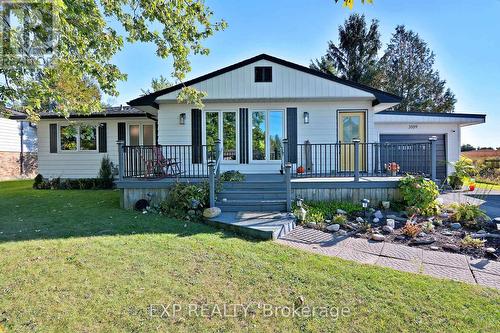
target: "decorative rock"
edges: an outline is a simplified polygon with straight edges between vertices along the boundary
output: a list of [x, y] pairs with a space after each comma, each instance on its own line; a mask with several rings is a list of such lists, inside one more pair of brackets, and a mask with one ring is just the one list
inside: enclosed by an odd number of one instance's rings
[[347, 213], [347, 212], [341, 209], [337, 209], [336, 212], [338, 214], [346, 215]]
[[418, 237], [424, 237], [428, 235], [424, 232], [420, 232], [417, 236]]
[[499, 223], [500, 223], [500, 217], [497, 217], [493, 219], [494, 222]]
[[439, 205], [443, 205], [444, 203], [444, 202], [443, 198], [438, 197], [438, 198], [435, 199], [435, 202]]
[[221, 209], [217, 207], [209, 207], [211, 208], [206, 208], [203, 212], [203, 217], [208, 218], [212, 218], [217, 216], [221, 214]]
[[360, 223], [364, 223], [366, 221], [361, 217], [357, 217], [356, 220], [356, 222]]
[[339, 231], [340, 227], [340, 225], [338, 224], [331, 224], [333, 225], [328, 225], [326, 228], [327, 230], [331, 232], [335, 232]]
[[414, 239], [410, 241], [409, 245], [413, 246], [420, 245], [428, 245], [434, 243], [436, 240], [433, 238], [430, 238], [426, 239]]
[[388, 225], [386, 225], [382, 227], [382, 229], [384, 232], [391, 233], [394, 231], [394, 228]]
[[383, 241], [385, 240], [385, 236], [380, 234], [376, 234], [376, 233], [371, 235], [371, 239], [375, 241]]
[[374, 224], [376, 224], [380, 222], [380, 219], [376, 217], [374, 218], [372, 219], [374, 220], [372, 220]]
[[326, 220], [323, 221], [327, 224], [331, 224], [331, 220], [326, 219]]
[[196, 211], [194, 210], [188, 210], [188, 215], [191, 215], [192, 216], [196, 214]]
[[393, 219], [387, 219], [386, 221], [386, 225], [392, 228], [395, 228], [395, 220]]
[[390, 208], [390, 201], [382, 201], [382, 207], [387, 210], [388, 209]]
[[310, 222], [306, 224], [308, 225], [307, 226], [311, 228], [316, 228], [317, 224], [316, 222]]
[[377, 210], [373, 215], [375, 216], [373, 217], [380, 219], [384, 217], [384, 216], [380, 210]]
[[406, 236], [402, 235], [398, 235], [394, 238], [397, 240], [401, 240], [399, 241], [404, 240], [406, 239]]
[[488, 233], [484, 230], [482, 229], [478, 231], [477, 230], [477, 234], [484, 234]]
[[439, 247], [437, 246], [430, 246], [430, 249], [434, 251], [440, 250], [439, 249]]
[[454, 230], [457, 230], [461, 228], [462, 227], [460, 223], [456, 222], [455, 223], [451, 223], [450, 227]]
[[452, 252], [458, 252], [460, 249], [460, 247], [456, 245], [452, 244], [445, 244], [441, 247], [444, 249], [448, 250]]
[[442, 213], [438, 216], [443, 219], [447, 219], [449, 218], [449, 214], [445, 212], [446, 213]]
[[399, 217], [395, 215], [387, 215], [387, 219], [391, 219], [402, 222], [406, 222], [408, 220], [405, 218]]
[[347, 233], [348, 232], [344, 230], [340, 230], [335, 234], [338, 236], [345, 236]]
[[441, 232], [442, 235], [447, 236], [452, 236], [453, 234], [454, 233], [448, 230], [445, 230]]
[[496, 249], [492, 247], [487, 247], [486, 249], [485, 247], [485, 252], [490, 253], [495, 253], [496, 251]]

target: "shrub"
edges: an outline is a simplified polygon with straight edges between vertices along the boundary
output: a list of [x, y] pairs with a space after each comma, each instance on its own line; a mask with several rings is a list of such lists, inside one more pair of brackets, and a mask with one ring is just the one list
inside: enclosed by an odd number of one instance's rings
[[412, 238], [414, 238], [423, 230], [419, 226], [412, 222], [408, 221], [403, 228], [402, 231], [403, 234]]
[[34, 183], [33, 188], [40, 189], [68, 190], [86, 190], [105, 189], [110, 188], [110, 183], [99, 178], [90, 178], [68, 179], [62, 179], [58, 177], [50, 180], [44, 178], [41, 182], [39, 181]]
[[421, 176], [416, 176], [408, 175], [399, 181], [399, 186], [404, 202], [409, 207], [413, 207], [418, 210], [418, 212], [424, 215], [435, 215], [439, 207], [436, 202], [439, 193], [437, 185], [433, 181], [425, 179]]
[[461, 245], [464, 247], [471, 248], [480, 248], [484, 246], [485, 241], [471, 237], [470, 235], [466, 235], [461, 241]]
[[472, 160], [468, 158], [462, 156], [457, 162], [450, 163], [454, 168], [454, 172], [448, 177], [448, 181], [450, 185], [453, 189], [460, 189], [463, 185], [464, 181], [477, 174], [477, 171], [474, 165]]
[[341, 214], [335, 214], [332, 219], [332, 223], [336, 224], [343, 225], [347, 222], [347, 217], [345, 215]]
[[101, 188], [112, 188], [113, 186], [113, 164], [109, 158], [108, 156], [104, 156], [101, 161], [101, 164], [99, 172], [99, 178], [101, 182], [100, 184]]
[[481, 227], [484, 222], [491, 219], [476, 205], [468, 203], [462, 203], [460, 204], [453, 204], [452, 208], [454, 212], [451, 217], [453, 221], [465, 223], [466, 226], [476, 228]]
[[429, 221], [422, 223], [422, 231], [427, 232], [425, 233], [430, 233], [434, 231], [435, 227], [433, 223], [434, 222]]
[[238, 171], [234, 170], [229, 170], [231, 171], [227, 171], [221, 174], [220, 179], [221, 181], [228, 182], [232, 182], [243, 181], [245, 178], [245, 176]]
[[315, 211], [311, 212], [308, 212], [306, 216], [306, 222], [313, 222], [320, 223], [324, 221], [325, 219], [324, 214], [320, 211]]
[[37, 174], [37, 175], [34, 179], [33, 188], [35, 189], [39, 189], [40, 187], [42, 183], [43, 185], [44, 180], [42, 175], [41, 174]]
[[179, 218], [186, 218], [189, 211], [193, 210], [196, 212], [200, 212], [209, 205], [209, 185], [206, 181], [198, 184], [194, 184], [185, 182], [176, 182], [169, 190], [168, 196], [160, 205], [160, 210], [167, 215]]

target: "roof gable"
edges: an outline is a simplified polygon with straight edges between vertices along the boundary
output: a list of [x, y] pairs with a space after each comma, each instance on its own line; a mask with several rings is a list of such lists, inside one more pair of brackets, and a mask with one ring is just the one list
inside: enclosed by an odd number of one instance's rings
[[[295, 97], [302, 98], [306, 97], [321, 98], [335, 97], [373, 99], [373, 106], [382, 103], [399, 103], [402, 98], [367, 86], [343, 79], [300, 65], [265, 54], [256, 56], [177, 85], [140, 97], [129, 102], [129, 105], [136, 106], [150, 105], [158, 109], [158, 100], [175, 100], [179, 91], [185, 86], [192, 86], [208, 93], [207, 99], [214, 99], [263, 98], [291, 98]], [[273, 83], [255, 83], [253, 79], [253, 66], [262, 66], [271, 65], [273, 69]]]

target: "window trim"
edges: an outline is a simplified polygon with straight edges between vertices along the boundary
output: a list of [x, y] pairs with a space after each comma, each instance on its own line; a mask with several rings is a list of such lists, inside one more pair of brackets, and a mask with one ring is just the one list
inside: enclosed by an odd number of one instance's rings
[[[83, 124], [83, 125], [87, 126], [94, 127], [96, 135], [96, 149], [92, 150], [85, 149], [83, 150], [81, 149], [80, 140], [80, 128], [82, 124], [74, 125], [70, 124], [58, 124], [58, 135], [57, 139], [58, 147], [58, 151], [64, 153], [73, 153], [78, 152], [89, 153], [93, 153], [98, 152], [99, 144], [99, 129], [98, 131], [99, 124]], [[62, 149], [61, 140], [61, 132], [62, 134], [61, 128], [63, 127], [67, 127], [69, 126], [73, 126], [77, 128], [78, 128], [77, 134], [76, 137], [76, 142], [77, 146], [75, 150], [68, 150]]]
[[[257, 83], [272, 83], [273, 73], [273, 67], [271, 66], [255, 66], [254, 69], [254, 82]], [[261, 80], [257, 80], [258, 72], [260, 69], [261, 71]], [[266, 75], [266, 71], [269, 70], [268, 77]]]

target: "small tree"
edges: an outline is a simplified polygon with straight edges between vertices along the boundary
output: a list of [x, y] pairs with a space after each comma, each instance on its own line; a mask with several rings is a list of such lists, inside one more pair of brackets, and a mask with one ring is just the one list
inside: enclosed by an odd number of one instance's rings
[[99, 179], [101, 180], [103, 189], [104, 188], [111, 188], [113, 185], [113, 164], [112, 162], [107, 155], [102, 158], [99, 173]]
[[473, 146], [469, 144], [465, 144], [461, 146], [461, 151], [464, 152], [469, 151], [473, 151], [477, 149]]

